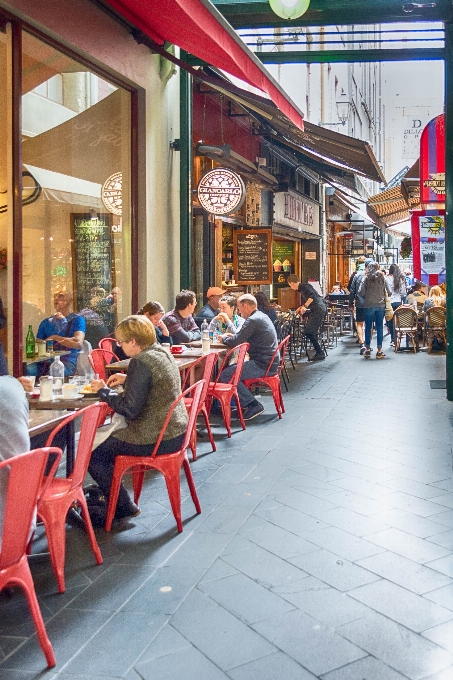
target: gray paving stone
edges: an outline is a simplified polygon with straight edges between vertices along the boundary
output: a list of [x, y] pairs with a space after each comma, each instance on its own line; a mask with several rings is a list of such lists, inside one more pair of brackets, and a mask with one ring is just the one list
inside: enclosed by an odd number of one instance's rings
[[342, 472], [323, 466], [313, 463], [304, 463], [300, 460], [300, 464], [291, 466], [299, 473], [309, 477], [312, 477], [320, 481], [328, 482], [340, 479], [345, 476]]
[[383, 552], [384, 549], [368, 541], [335, 527], [328, 527], [317, 531], [313, 531], [306, 535], [308, 540], [311, 542], [353, 562], [359, 559]]
[[374, 657], [368, 656], [332, 672], [321, 676], [321, 680], [404, 680], [405, 677]]
[[[447, 530], [446, 526], [437, 522], [419, 516], [407, 511], [399, 509], [394, 509], [379, 513], [371, 517], [376, 521], [400, 529], [420, 538], [427, 538], [443, 532]], [[370, 534], [375, 532], [366, 532]]]
[[329, 502], [348, 509], [363, 515], [368, 516], [386, 509], [393, 506], [389, 501], [389, 496], [385, 496], [381, 499], [375, 500], [351, 491], [345, 490], [330, 494], [328, 498]]
[[291, 558], [290, 562], [296, 565], [307, 572], [341, 591], [347, 591], [353, 588], [378, 580], [376, 575], [326, 550], [323, 549], [316, 552]]
[[435, 544], [407, 533], [398, 529], [393, 528], [367, 536], [368, 541], [414, 561], [422, 564], [441, 557], [448, 555], [451, 551]]
[[[371, 610], [366, 606], [349, 597], [346, 593], [342, 592], [330, 587], [321, 588], [313, 587], [309, 590], [307, 586], [304, 590], [300, 589], [294, 592], [280, 592], [280, 595], [293, 604], [302, 611], [318, 621], [332, 628], [368, 615]], [[301, 582], [301, 585], [309, 579], [305, 579]]]
[[275, 645], [306, 668], [316, 676], [321, 675], [365, 656], [365, 652], [352, 643], [344, 644], [345, 640], [327, 627], [317, 623], [315, 619], [299, 611], [293, 611], [279, 617], [255, 624], [253, 628]]
[[453, 621], [451, 620], [449, 621], [431, 628], [423, 632], [423, 636], [432, 641], [438, 645], [452, 652], [453, 652]]
[[262, 520], [260, 526], [252, 529], [246, 529], [245, 526], [241, 530], [241, 535], [261, 547], [285, 559], [297, 555], [317, 551], [319, 547], [308, 541], [272, 523]]
[[453, 510], [448, 510], [442, 512], [439, 514], [432, 515], [430, 518], [431, 520], [445, 525], [450, 528], [453, 527]]
[[295, 534], [300, 536], [308, 532], [323, 528], [329, 525], [320, 518], [311, 516], [284, 505], [279, 505], [278, 507], [265, 510], [257, 510], [255, 514], [274, 524], [283, 528]]
[[440, 588], [426, 593], [422, 596], [427, 599], [451, 610], [453, 610], [453, 584], [451, 584]]
[[233, 680], [275, 680], [278, 678], [282, 680], [317, 680], [314, 676], [288, 656], [281, 652], [276, 653], [262, 658], [229, 671], [228, 676]]
[[210, 661], [206, 657], [203, 653], [191, 646], [187, 649], [179, 650], [165, 656], [160, 656], [145, 662], [141, 662], [136, 665], [136, 669], [140, 675], [145, 680], [173, 680], [176, 678], [184, 678], [184, 680], [227, 680], [228, 676]]
[[173, 626], [212, 661], [224, 671], [269, 654], [275, 651], [275, 647], [238, 619], [220, 606], [216, 606], [215, 608], [203, 611], [203, 616], [195, 617], [190, 614], [172, 621]]
[[437, 496], [433, 499], [435, 503], [436, 503], [449, 508], [453, 508], [453, 493], [450, 493], [446, 494]]
[[379, 614], [374, 614], [367, 617], [341, 626], [336, 629], [338, 633], [368, 652], [383, 662], [412, 680], [420, 680], [428, 675], [444, 669], [451, 665], [453, 658], [451, 654], [417, 634]]
[[452, 583], [451, 579], [437, 571], [389, 551], [360, 560], [356, 563], [388, 580], [389, 580], [418, 594], [423, 594], [430, 591]]
[[436, 515], [444, 509], [444, 506], [440, 505], [436, 502], [436, 499], [430, 500], [423, 499], [403, 492], [397, 491], [386, 496], [385, 499], [389, 506], [393, 506], [413, 513], [422, 517], [428, 517]]
[[168, 623], [163, 627], [145, 650], [134, 667], [139, 671], [141, 665], [147, 663], [155, 658], [167, 655], [184, 649], [188, 649], [192, 647], [191, 643], [177, 631]]
[[452, 680], [453, 674], [453, 664], [452, 666], [430, 676], [424, 679], [425, 680]]
[[388, 480], [382, 483], [389, 488], [419, 497], [427, 499], [437, 497], [441, 497], [435, 487], [424, 484], [408, 479], [396, 478], [397, 479]]
[[389, 526], [375, 517], [377, 516], [367, 517], [356, 512], [343, 508], [335, 508], [337, 509], [324, 511], [317, 513], [313, 516], [326, 523], [327, 523], [345, 531], [360, 537], [386, 529]]
[[279, 597], [249, 578], [242, 574], [238, 574], [223, 579], [199, 585], [200, 589], [219, 604], [246, 623], [251, 624], [286, 612], [295, 608], [289, 602]]
[[293, 469], [288, 469], [281, 475], [280, 480], [288, 485], [319, 497], [327, 497], [329, 494], [338, 490], [338, 486], [332, 483], [319, 481], [312, 477], [309, 477]]
[[444, 547], [452, 551], [453, 551], [453, 530], [449, 531], [443, 532], [434, 536], [430, 536], [427, 540], [436, 544]]
[[249, 550], [222, 557], [223, 560], [249, 577], [261, 585], [268, 588], [279, 585], [285, 585], [305, 577], [308, 573], [258, 546], [256, 548]]
[[352, 590], [348, 594], [352, 597], [372, 608], [382, 614], [416, 632], [420, 632], [437, 625], [453, 619], [453, 612], [441, 606], [434, 604], [430, 607], [424, 598], [408, 590], [386, 580], [381, 580], [374, 583]]
[[338, 504], [324, 498], [319, 498], [279, 482], [270, 492], [268, 495], [284, 505], [291, 507], [297, 510], [301, 510], [305, 513], [309, 514], [334, 508]]
[[447, 575], [448, 576], [453, 577], [453, 554], [428, 562], [426, 566], [428, 566], [433, 569]]

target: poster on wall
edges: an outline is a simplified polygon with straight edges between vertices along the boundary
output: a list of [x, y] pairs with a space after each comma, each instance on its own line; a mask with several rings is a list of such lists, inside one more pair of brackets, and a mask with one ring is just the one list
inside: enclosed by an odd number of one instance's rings
[[259, 230], [247, 230], [239, 231], [235, 230], [233, 234], [233, 242], [235, 275], [236, 283], [240, 285], [267, 284], [272, 283], [272, 231], [269, 229], [261, 229]]
[[73, 275], [74, 305], [75, 311], [94, 307], [93, 300], [101, 300], [109, 294], [114, 284], [112, 277], [111, 214], [100, 214], [97, 219], [91, 219], [89, 214], [71, 214], [71, 223], [73, 254], [72, 260], [73, 264]]
[[428, 239], [445, 239], [445, 215], [425, 215], [419, 217], [420, 238], [421, 240]]
[[425, 242], [421, 241], [420, 245], [421, 265], [422, 275], [441, 275], [445, 273], [445, 242]]
[[445, 281], [445, 210], [413, 210], [411, 217], [412, 245], [414, 277], [429, 286], [439, 285]]

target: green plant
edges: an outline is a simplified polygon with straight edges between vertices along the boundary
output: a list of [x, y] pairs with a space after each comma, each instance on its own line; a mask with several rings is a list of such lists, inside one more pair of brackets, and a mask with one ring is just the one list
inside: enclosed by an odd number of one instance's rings
[[400, 254], [403, 259], [406, 259], [410, 257], [412, 253], [412, 243], [411, 238], [412, 237], [408, 236], [404, 238], [403, 239], [400, 246]]

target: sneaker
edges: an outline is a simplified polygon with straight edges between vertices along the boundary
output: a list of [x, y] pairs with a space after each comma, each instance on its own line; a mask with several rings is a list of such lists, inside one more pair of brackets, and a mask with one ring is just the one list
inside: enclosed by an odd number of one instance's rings
[[326, 358], [324, 353], [317, 353], [312, 356], [313, 357], [308, 357], [308, 360], [311, 361], [321, 361], [326, 359], [324, 358]]
[[363, 355], [365, 359], [369, 359], [371, 356], [371, 349], [365, 349], [365, 351]]
[[395, 346], [395, 342], [393, 341], [390, 342], [390, 347], [394, 347]]
[[245, 421], [251, 420], [259, 415], [265, 411], [264, 406], [258, 402], [243, 409], [243, 417]]
[[366, 350], [366, 347], [363, 343], [360, 348], [360, 355], [363, 355], [364, 354]]
[[381, 359], [386, 358], [386, 356], [382, 350], [378, 350], [376, 354], [376, 359]]

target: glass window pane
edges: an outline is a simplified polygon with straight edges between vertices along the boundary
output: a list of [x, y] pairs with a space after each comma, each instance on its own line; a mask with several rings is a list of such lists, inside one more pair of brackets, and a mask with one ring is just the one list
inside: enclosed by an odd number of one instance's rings
[[70, 310], [84, 315], [87, 326], [86, 338], [96, 347], [101, 337], [113, 332], [118, 321], [131, 312], [131, 304], [130, 133], [131, 121], [129, 92], [103, 79], [83, 65], [24, 31], [23, 44], [22, 150], [24, 183], [23, 209], [23, 338], [30, 323], [36, 335], [40, 321], [54, 315], [54, 294], [60, 290], [69, 293], [72, 299]]
[[0, 299], [4, 312], [0, 317], [0, 376], [8, 373], [6, 359], [12, 360], [12, 352], [8, 352], [8, 335], [12, 338], [11, 328], [6, 327], [5, 319], [12, 307], [12, 274], [11, 270], [12, 234], [12, 221], [11, 216], [8, 212], [8, 197], [11, 190], [9, 171], [10, 162], [7, 143], [11, 143], [10, 127], [8, 123], [8, 107], [11, 101], [11, 97], [8, 88], [8, 70], [9, 66], [8, 49], [9, 29], [6, 33], [0, 32], [0, 95], [2, 102], [7, 104], [0, 107], [0, 156], [3, 160], [0, 164]]

